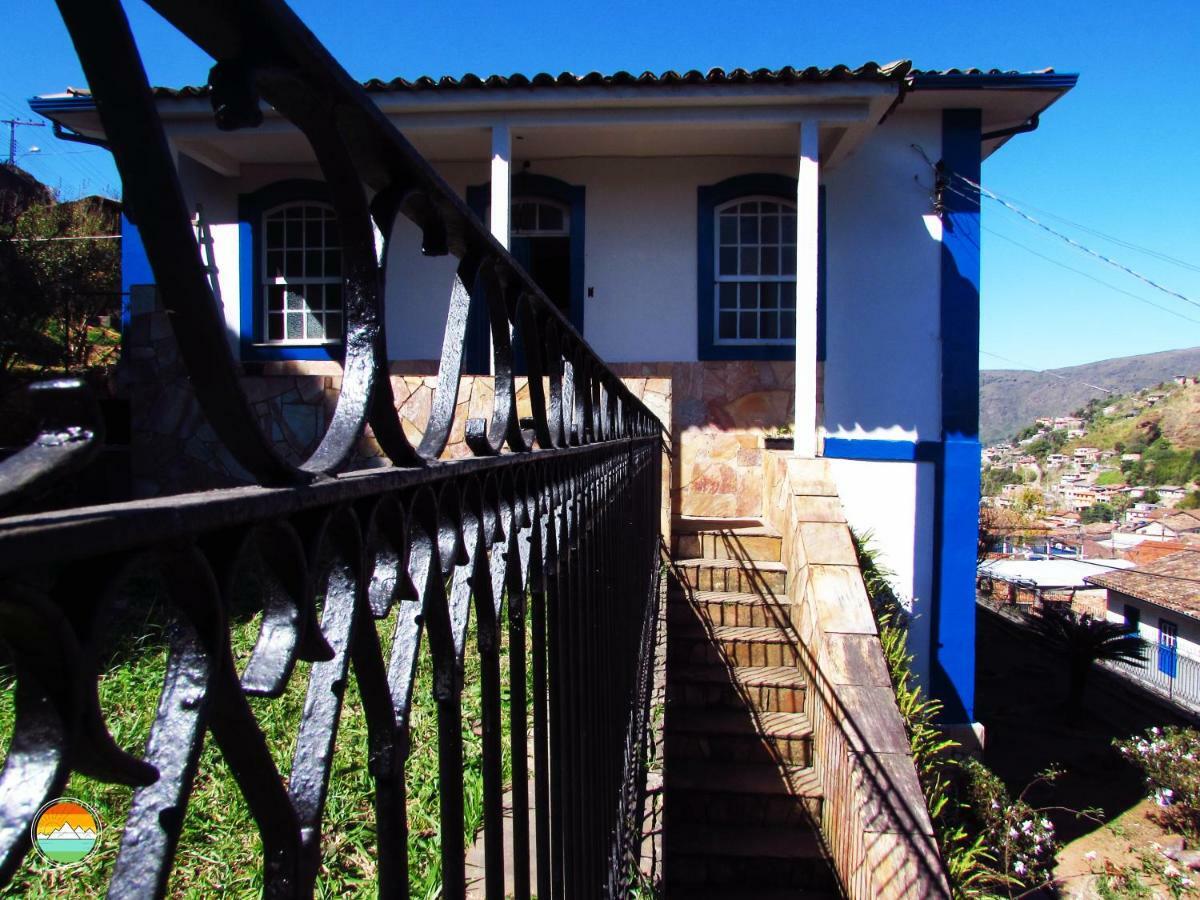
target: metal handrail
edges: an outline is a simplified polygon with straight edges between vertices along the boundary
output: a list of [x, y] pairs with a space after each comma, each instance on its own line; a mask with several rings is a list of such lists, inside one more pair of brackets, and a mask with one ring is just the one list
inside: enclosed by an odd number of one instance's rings
[[[0, 465], [0, 603], [0, 638], [11, 662], [16, 719], [0, 779], [0, 885], [22, 876], [37, 811], [77, 774], [134, 788], [109, 886], [112, 897], [162, 896], [167, 890], [207, 734], [222, 754], [260, 832], [265, 896], [312, 896], [322, 864], [322, 839], [345, 684], [354, 676], [368, 725], [376, 822], [378, 894], [408, 896], [407, 760], [419, 654], [429, 648], [437, 713], [442, 895], [466, 895], [462, 714], [466, 641], [479, 645], [486, 897], [503, 898], [505, 866], [514, 872], [516, 897], [624, 896], [640, 836], [636, 812], [659, 595], [662, 427], [288, 8], [277, 0], [156, 0], [152, 5], [217, 60], [210, 77], [216, 123], [223, 128], [253, 127], [266, 101], [298, 126], [315, 150], [343, 232], [346, 310], [342, 389], [329, 427], [313, 453], [297, 466], [278, 453], [250, 411], [140, 56], [118, 0], [60, 0], [59, 6], [83, 64], [190, 381], [207, 420], [255, 485], [100, 506], [22, 513], [38, 494], [84, 466], [104, 439], [95, 405], [77, 381], [40, 386], [45, 422], [36, 441]], [[435, 398], [421, 442], [413, 447], [400, 426], [388, 377], [383, 307], [389, 277], [375, 251], [372, 222], [389, 239], [399, 213], [422, 228], [424, 254], [457, 256]], [[120, 622], [150, 602], [138, 586], [145, 574], [165, 586], [167, 671], [143, 754], [119, 748], [106, 720], [99, 685]], [[470, 307], [489, 315], [496, 389], [492, 417], [465, 423], [472, 458], [441, 463], [455, 412]], [[249, 696], [273, 700], [301, 678], [296, 662], [307, 661], [307, 697], [289, 770], [277, 768]], [[263, 618], [254, 651], [240, 671], [231, 653], [231, 610], [249, 595]], [[512, 844], [505, 847], [502, 748], [505, 733], [513, 749], [532, 745], [532, 767], [520, 751], [512, 753]], [[517, 419], [513, 341], [523, 345], [533, 420], [527, 431]], [[368, 424], [392, 467], [346, 471]], [[501, 654], [508, 654], [509, 684], [501, 684]]]

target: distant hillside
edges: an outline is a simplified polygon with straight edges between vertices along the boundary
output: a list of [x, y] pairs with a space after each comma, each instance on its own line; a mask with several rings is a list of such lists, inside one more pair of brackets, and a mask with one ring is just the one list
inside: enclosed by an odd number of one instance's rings
[[1166, 381], [1176, 374], [1200, 374], [1200, 347], [1104, 360], [1083, 365], [1039, 372], [1024, 370], [983, 370], [980, 374], [980, 428], [982, 441], [986, 444], [1008, 437], [1040, 416], [1067, 414], [1083, 406], [1088, 400], [1105, 396], [1102, 391], [1088, 387], [1083, 381], [1121, 393], [1128, 393]]

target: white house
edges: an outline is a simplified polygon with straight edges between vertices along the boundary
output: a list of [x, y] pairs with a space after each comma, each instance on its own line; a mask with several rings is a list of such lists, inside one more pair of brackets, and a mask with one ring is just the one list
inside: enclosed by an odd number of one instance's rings
[[[1181, 551], [1135, 568], [1087, 576], [1086, 580], [1093, 585], [1107, 589], [1107, 616], [1109, 620], [1137, 627], [1143, 639], [1159, 648], [1159, 655], [1164, 649], [1187, 659], [1200, 661], [1200, 554], [1192, 551]], [[1155, 656], [1151, 663], [1169, 665], [1171, 660], [1161, 661]]]
[[1151, 537], [1167, 539], [1173, 539], [1185, 534], [1193, 534], [1200, 533], [1200, 511], [1190, 510], [1166, 510], [1160, 509], [1155, 513], [1148, 515], [1146, 521], [1137, 529], [1138, 533]]
[[[673, 514], [713, 517], [761, 516], [763, 436], [790, 424], [796, 454], [832, 458], [844, 509], [855, 528], [872, 534], [916, 615], [912, 640], [919, 670], [957, 717], [972, 715], [974, 595], [980, 452], [978, 433], [979, 244], [981, 164], [1013, 137], [1036, 129], [1039, 116], [1075, 84], [1074, 75], [969, 70], [921, 71], [901, 62], [852, 68], [513, 76], [372, 80], [365, 85], [378, 107], [517, 257], [598, 353], [626, 378], [671, 428]], [[197, 209], [231, 342], [243, 363], [249, 392], [282, 446], [299, 449], [315, 442], [340, 383], [342, 324], [338, 230], [313, 151], [299, 131], [268, 108], [259, 128], [219, 131], [206, 88], [158, 89], [157, 100], [187, 200]], [[386, 330], [395, 396], [410, 435], [423, 428], [442, 344], [455, 259], [411, 253], [422, 234], [401, 215], [390, 236]], [[175, 461], [181, 478], [215, 484], [236, 480], [193, 416], [173, 415], [172, 383], [146, 362], [138, 380], [135, 449]], [[473, 313], [458, 422], [449, 454], [466, 454], [461, 422], [490, 402], [488, 333], [482, 313]], [[124, 227], [127, 340], [136, 340], [155, 302], [136, 225]], [[74, 92], [35, 98], [31, 108], [87, 138], [103, 138], [92, 97]], [[173, 487], [146, 483], [147, 494]]]

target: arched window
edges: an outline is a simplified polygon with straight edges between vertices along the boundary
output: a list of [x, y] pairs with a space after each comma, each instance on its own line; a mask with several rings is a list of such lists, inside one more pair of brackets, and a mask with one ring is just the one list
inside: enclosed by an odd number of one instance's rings
[[[773, 173], [749, 173], [730, 177], [715, 184], [697, 187], [697, 355], [700, 360], [794, 360], [796, 351], [796, 260], [797, 244], [796, 179]], [[824, 310], [825, 302], [824, 253], [824, 188], [819, 197], [817, 231], [818, 261], [816, 311], [817, 361], [824, 360]]]
[[295, 201], [273, 207], [262, 215], [262, 297], [264, 322], [263, 334], [269, 343], [305, 343], [339, 341], [343, 333], [342, 266], [340, 233], [334, 212], [328, 204], [314, 201]]
[[797, 219], [795, 205], [775, 197], [753, 196], [734, 199], [714, 209], [715, 268], [712, 300], [716, 325], [714, 338], [717, 345], [774, 344], [794, 342], [796, 314], [796, 241]]
[[511, 236], [516, 237], [564, 237], [569, 235], [570, 211], [567, 206], [549, 200], [529, 198], [517, 198], [511, 204]]

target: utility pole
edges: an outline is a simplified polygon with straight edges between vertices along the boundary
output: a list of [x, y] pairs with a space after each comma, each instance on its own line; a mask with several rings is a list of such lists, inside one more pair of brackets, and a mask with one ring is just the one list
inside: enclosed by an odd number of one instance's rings
[[8, 125], [10, 130], [9, 149], [7, 164], [11, 166], [15, 164], [17, 146], [16, 139], [16, 128], [19, 126], [44, 127], [46, 123], [14, 119], [2, 119], [0, 124]]

